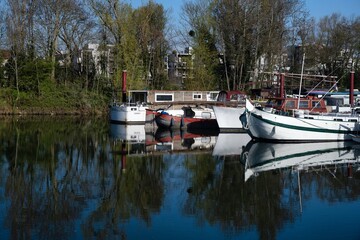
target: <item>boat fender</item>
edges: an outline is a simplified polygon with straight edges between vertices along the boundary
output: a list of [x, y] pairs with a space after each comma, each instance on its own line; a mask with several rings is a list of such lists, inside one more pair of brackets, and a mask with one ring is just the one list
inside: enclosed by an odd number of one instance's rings
[[170, 128], [174, 126], [174, 122], [173, 118], [171, 118], [169, 128], [170, 126]]

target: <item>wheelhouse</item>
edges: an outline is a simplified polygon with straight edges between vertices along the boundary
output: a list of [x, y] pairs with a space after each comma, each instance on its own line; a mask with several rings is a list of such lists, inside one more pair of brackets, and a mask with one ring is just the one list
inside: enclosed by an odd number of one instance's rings
[[295, 97], [289, 97], [285, 98], [277, 97], [269, 98], [265, 106], [265, 107], [269, 108], [273, 108], [280, 111], [288, 111], [296, 109], [303, 110], [307, 110], [311, 112], [328, 112], [325, 102], [323, 99], [316, 98], [316, 97], [309, 96], [307, 97], [301, 97], [300, 99]]

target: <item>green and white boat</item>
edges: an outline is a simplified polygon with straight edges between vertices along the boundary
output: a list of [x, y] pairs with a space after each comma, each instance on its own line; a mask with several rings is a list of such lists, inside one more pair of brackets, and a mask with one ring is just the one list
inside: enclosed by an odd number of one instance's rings
[[342, 113], [312, 113], [304, 111], [293, 110], [292, 114], [283, 115], [280, 113], [275, 113], [263, 110], [261, 107], [256, 107], [248, 98], [246, 101], [246, 118], [247, 122], [245, 127], [252, 138], [263, 140], [274, 141], [294, 142], [298, 141], [302, 142], [313, 141], [339, 141], [352, 140], [352, 135], [356, 133], [360, 130], [360, 115], [353, 113], [346, 114]]

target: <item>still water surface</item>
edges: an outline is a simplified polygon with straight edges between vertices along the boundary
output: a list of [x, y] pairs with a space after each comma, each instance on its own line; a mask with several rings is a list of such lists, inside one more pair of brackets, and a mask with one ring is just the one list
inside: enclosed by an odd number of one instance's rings
[[84, 119], [72, 117], [39, 117], [13, 118], [0, 118], [0, 220], [1, 226], [0, 239], [360, 239], [359, 217], [360, 207], [360, 146], [353, 143], [282, 144], [252, 142], [246, 133], [230, 134], [214, 134], [203, 136], [194, 133], [161, 131], [148, 127], [112, 125], [105, 119]]

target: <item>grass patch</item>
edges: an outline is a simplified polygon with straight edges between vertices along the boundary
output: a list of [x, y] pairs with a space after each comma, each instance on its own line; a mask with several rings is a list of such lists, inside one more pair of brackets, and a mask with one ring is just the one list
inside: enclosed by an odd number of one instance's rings
[[86, 91], [75, 85], [67, 86], [57, 86], [51, 83], [42, 84], [38, 93], [32, 92], [19, 92], [19, 95], [16, 90], [8, 88], [4, 89], [0, 89], [0, 112], [9, 112], [11, 108], [13, 113], [19, 111], [27, 112], [29, 113], [34, 112], [39, 114], [44, 113], [73, 113], [77, 114], [98, 113], [103, 113], [107, 112], [107, 106], [111, 99], [107, 96], [91, 91]]

